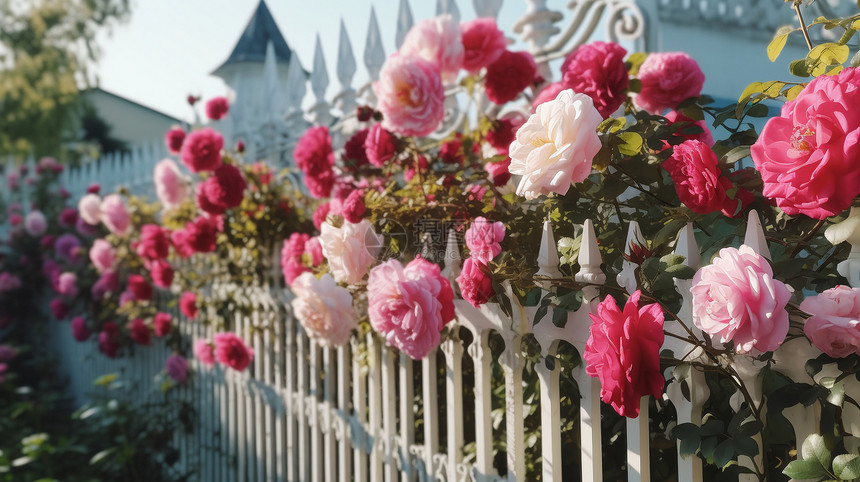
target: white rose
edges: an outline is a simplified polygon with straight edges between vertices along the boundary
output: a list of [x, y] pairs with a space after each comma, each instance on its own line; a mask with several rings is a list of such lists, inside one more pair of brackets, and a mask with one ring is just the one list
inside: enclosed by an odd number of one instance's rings
[[601, 148], [601, 142], [595, 130], [604, 119], [594, 107], [591, 98], [584, 94], [578, 94], [568, 89], [559, 93], [556, 99], [541, 104], [516, 134], [516, 139], [510, 146], [511, 163], [509, 170], [513, 174], [522, 176], [517, 189], [518, 195], [531, 199], [554, 192], [564, 195], [572, 185], [585, 179], [591, 171], [592, 161]]
[[332, 274], [336, 281], [355, 285], [360, 283], [374, 262], [381, 247], [382, 237], [376, 234], [370, 222], [366, 219], [356, 224], [345, 222], [341, 228], [337, 228], [327, 222], [321, 226], [321, 233], [319, 237], [323, 254], [327, 260]]
[[357, 316], [352, 304], [352, 296], [347, 289], [337, 285], [334, 279], [328, 274], [324, 274], [319, 280], [308, 271], [296, 278], [291, 288], [297, 296], [292, 302], [293, 312], [309, 335], [321, 341], [325, 344], [342, 345], [348, 342], [351, 333], [357, 326]]

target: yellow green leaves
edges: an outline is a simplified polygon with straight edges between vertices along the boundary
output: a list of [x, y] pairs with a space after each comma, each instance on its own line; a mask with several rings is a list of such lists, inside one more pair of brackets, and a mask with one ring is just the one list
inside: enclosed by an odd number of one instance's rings
[[808, 54], [805, 60], [806, 65], [809, 75], [816, 76], [825, 74], [830, 66], [843, 64], [849, 59], [849, 49], [847, 45], [842, 45], [835, 43], [823, 43], [813, 48]]
[[767, 55], [771, 62], [775, 62], [775, 61], [783, 49], [787, 41], [788, 36], [794, 29], [788, 26], [782, 26], [777, 32], [773, 39], [767, 47]]

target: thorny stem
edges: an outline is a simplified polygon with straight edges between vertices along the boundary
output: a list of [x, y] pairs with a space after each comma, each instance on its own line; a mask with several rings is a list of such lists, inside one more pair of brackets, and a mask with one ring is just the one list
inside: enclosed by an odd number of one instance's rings
[[811, 51], [813, 48], [811, 40], [809, 36], [808, 31], [801, 12], [799, 2], [796, 1], [794, 4], [794, 8], [800, 24], [800, 27], [809, 50]]

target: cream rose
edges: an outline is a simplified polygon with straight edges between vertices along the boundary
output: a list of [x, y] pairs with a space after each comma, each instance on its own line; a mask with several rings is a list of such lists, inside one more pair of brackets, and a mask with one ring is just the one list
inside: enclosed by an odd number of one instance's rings
[[295, 315], [310, 336], [319, 340], [325, 344], [342, 345], [348, 342], [351, 333], [357, 326], [357, 316], [352, 304], [353, 298], [348, 289], [337, 285], [331, 275], [325, 273], [319, 280], [308, 271], [296, 278], [291, 288], [297, 297], [291, 302]]
[[332, 274], [335, 280], [353, 285], [360, 283], [375, 260], [382, 243], [382, 237], [376, 234], [370, 222], [366, 219], [356, 224], [344, 221], [342, 228], [337, 228], [327, 222], [322, 224], [319, 238], [324, 256], [327, 260]]
[[517, 189], [517, 194], [530, 200], [554, 192], [565, 195], [571, 185], [583, 180], [591, 173], [592, 160], [601, 148], [601, 142], [596, 132], [597, 126], [604, 120], [594, 106], [591, 98], [584, 94], [578, 94], [569, 89], [560, 92], [555, 99], [539, 105], [527, 122], [520, 127], [510, 148], [511, 165], [508, 170], [513, 174], [522, 176]]

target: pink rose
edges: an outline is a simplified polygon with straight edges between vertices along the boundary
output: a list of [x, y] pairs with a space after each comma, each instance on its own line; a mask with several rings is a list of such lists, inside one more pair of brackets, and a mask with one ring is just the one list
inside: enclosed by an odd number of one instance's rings
[[139, 256], [151, 260], [166, 258], [169, 254], [170, 242], [168, 235], [169, 233], [159, 226], [155, 224], [146, 224], [141, 229], [141, 235], [136, 251]]
[[181, 295], [179, 302], [179, 307], [181, 312], [188, 318], [192, 320], [195, 319], [198, 313], [197, 301], [197, 297], [194, 292], [186, 291]]
[[387, 129], [408, 136], [425, 136], [435, 131], [444, 116], [444, 103], [445, 95], [440, 76], [433, 65], [422, 59], [394, 54], [387, 59], [381, 70], [379, 80], [373, 83], [373, 90], [378, 99], [378, 109], [383, 115], [383, 126]]
[[194, 131], [187, 136], [182, 146], [181, 153], [181, 158], [184, 164], [194, 173], [213, 170], [221, 164], [221, 150], [223, 147], [223, 136], [219, 133], [210, 128], [205, 128], [200, 130]]
[[385, 338], [387, 344], [395, 347], [416, 360], [423, 358], [440, 343], [440, 332], [454, 317], [453, 293], [449, 281], [441, 275], [439, 266], [431, 263], [419, 257], [410, 262], [405, 268], [396, 260], [390, 260], [371, 269], [368, 284], [368, 312], [372, 328]]
[[641, 82], [641, 91], [634, 98], [635, 104], [640, 108], [652, 114], [659, 114], [668, 109], [673, 109], [686, 99], [699, 96], [705, 81], [705, 77], [697, 62], [684, 52], [670, 52], [668, 53], [650, 53], [640, 67], [638, 77]]
[[78, 295], [77, 276], [74, 272], [65, 272], [59, 275], [57, 288], [57, 293], [70, 298], [74, 298]]
[[254, 350], [246, 346], [242, 339], [233, 333], [226, 332], [215, 334], [213, 340], [215, 348], [215, 357], [221, 363], [230, 367], [239, 372], [244, 371], [250, 364], [254, 356]]
[[324, 257], [319, 236], [313, 236], [308, 239], [304, 247], [304, 255], [310, 258], [312, 267], [317, 267], [324, 261]]
[[743, 245], [739, 248], [723, 248], [710, 265], [700, 268], [694, 277], [691, 291], [693, 296], [693, 323], [703, 331], [713, 336], [718, 336], [721, 343], [734, 342], [737, 353], [747, 353], [754, 349], [764, 352], [776, 350], [785, 339], [789, 326], [789, 316], [785, 307], [791, 295], [790, 289], [782, 282], [774, 279], [772, 269], [766, 258], [756, 253], [749, 246]]
[[659, 351], [664, 341], [663, 323], [665, 318], [658, 303], [638, 307], [641, 292], [637, 290], [630, 297], [621, 311], [612, 296], [608, 296], [598, 305], [596, 314], [589, 314], [592, 321], [589, 337], [582, 357], [586, 363], [586, 372], [589, 376], [599, 378], [601, 385], [601, 400], [611, 405], [620, 415], [632, 418], [638, 418], [641, 398], [647, 395], [659, 397], [662, 392], [665, 381], [660, 369]]
[[195, 221], [187, 223], [184, 231], [185, 235], [185, 243], [195, 252], [200, 253], [215, 252], [217, 235], [222, 230], [219, 220], [214, 217], [200, 216]]
[[205, 105], [205, 112], [208, 119], [215, 120], [220, 120], [226, 115], [229, 109], [229, 102], [226, 97], [221, 96], [215, 97], [207, 101]]
[[492, 279], [485, 263], [476, 258], [470, 257], [464, 262], [462, 270], [460, 274], [456, 279], [463, 298], [471, 304], [476, 307], [486, 303], [495, 295], [495, 291], [492, 285]]
[[200, 192], [206, 198], [207, 204], [216, 206], [218, 209], [211, 214], [220, 214], [225, 210], [239, 206], [243, 199], [244, 192], [247, 187], [247, 182], [239, 169], [233, 165], [227, 164], [223, 164], [214, 170], [214, 175], [209, 177], [202, 185], [202, 189], [198, 190], [198, 200]]
[[154, 170], [154, 180], [156, 188], [156, 193], [159, 199], [167, 209], [171, 209], [181, 205], [188, 195], [188, 189], [187, 180], [181, 173], [178, 167], [174, 161], [170, 159], [164, 159], [157, 164]]
[[40, 237], [47, 231], [47, 220], [42, 212], [37, 210], [34, 210], [27, 214], [24, 220], [24, 228], [29, 235], [35, 237]]
[[856, 162], [860, 155], [860, 111], [853, 107], [860, 104], [860, 69], [847, 68], [835, 76], [824, 75], [812, 80], [794, 100], [783, 105], [780, 117], [771, 118], [764, 127], [760, 136], [751, 149], [752, 159], [764, 182], [763, 195], [775, 200], [777, 205], [789, 215], [804, 214], [812, 218], [821, 219], [838, 214], [849, 207], [852, 201], [860, 192], [860, 165]]
[[170, 288], [175, 274], [173, 269], [167, 261], [162, 259], [163, 260], [155, 260], [148, 263], [151, 277], [155, 286], [165, 289]]
[[179, 154], [186, 136], [186, 132], [181, 127], [173, 127], [165, 133], [165, 143], [168, 149], [171, 154]]
[[367, 159], [371, 164], [378, 167], [382, 167], [396, 155], [396, 145], [394, 136], [383, 128], [381, 124], [375, 124], [370, 127], [366, 136], [364, 145]]
[[360, 223], [366, 211], [366, 208], [364, 200], [364, 192], [360, 190], [353, 190], [350, 194], [344, 201], [342, 214], [347, 222], [355, 224]]
[[561, 69], [563, 78], [564, 88], [571, 88], [575, 92], [585, 94], [592, 98], [595, 107], [603, 118], [609, 118], [623, 103], [626, 98], [625, 91], [629, 83], [629, 74], [624, 62], [624, 57], [628, 52], [618, 44], [596, 41], [578, 47], [566, 57]]
[[130, 233], [132, 228], [130, 215], [123, 199], [119, 194], [110, 194], [104, 198], [101, 204], [101, 219], [110, 232], [122, 237], [126, 236]]
[[182, 258], [187, 258], [194, 254], [194, 249], [188, 242], [188, 235], [185, 229], [176, 229], [171, 234], [171, 241], [174, 247], [175, 253]]
[[302, 256], [305, 251], [305, 246], [309, 238], [306, 233], [291, 233], [290, 239], [284, 241], [281, 253], [281, 262], [282, 272], [286, 283], [289, 287], [299, 275], [310, 270], [302, 263]]
[[174, 353], [169, 356], [165, 364], [165, 370], [170, 377], [175, 381], [182, 384], [187, 378], [188, 374], [188, 368], [186, 359], [178, 354]]
[[101, 206], [102, 202], [99, 196], [91, 193], [83, 196], [79, 201], [78, 208], [80, 214], [80, 218], [84, 220], [87, 224], [96, 225], [101, 222]]
[[431, 19], [425, 19], [420, 21], [411, 28], [405, 37], [399, 51], [399, 55], [415, 57], [425, 60], [434, 66], [446, 82], [451, 82], [455, 80], [464, 60], [464, 48], [459, 26], [451, 15], [445, 14]]
[[584, 94], [578, 94], [569, 89], [561, 92], [555, 100], [541, 104], [517, 132], [516, 139], [510, 146], [510, 173], [522, 176], [517, 189], [518, 195], [531, 199], [554, 192], [565, 195], [573, 184], [583, 181], [590, 174], [593, 159], [602, 147], [601, 141], [595, 130], [603, 119], [594, 107], [591, 98]]
[[334, 165], [334, 155], [332, 147], [332, 140], [329, 134], [327, 126], [316, 126], [308, 129], [297, 142], [293, 152], [293, 157], [298, 168], [306, 174], [313, 174], [328, 170]]
[[323, 224], [319, 238], [323, 254], [328, 261], [331, 272], [335, 280], [357, 286], [361, 282], [371, 265], [376, 261], [376, 257], [382, 245], [383, 238], [376, 234], [369, 220], [363, 220], [357, 224], [346, 222], [339, 229], [328, 223]]
[[336, 179], [336, 176], [333, 170], [330, 168], [319, 172], [311, 174], [306, 174], [304, 180], [307, 188], [312, 197], [319, 199], [327, 198], [331, 195], [331, 191]]
[[347, 343], [353, 330], [357, 328], [357, 315], [352, 303], [352, 295], [347, 289], [337, 285], [333, 277], [326, 273], [319, 279], [307, 272], [297, 277], [291, 287], [296, 296], [292, 302], [294, 313], [310, 337], [320, 340], [323, 344], [340, 345]]
[[487, 96], [491, 101], [497, 104], [504, 104], [514, 99], [522, 92], [533, 83], [537, 74], [537, 66], [531, 54], [525, 51], [513, 52], [505, 50], [498, 59], [487, 67], [485, 83], [485, 88]]
[[73, 336], [77, 341], [81, 342], [86, 340], [90, 337], [90, 332], [83, 317], [78, 316], [72, 319], [71, 323], [71, 327]]
[[676, 191], [682, 203], [695, 212], [701, 214], [706, 214], [716, 211], [721, 211], [724, 216], [734, 217], [736, 212], [741, 213], [743, 207], [740, 192], [733, 200], [726, 191], [734, 188], [732, 182], [720, 171], [716, 154], [705, 144], [696, 140], [688, 140], [674, 147], [672, 156], [665, 161], [661, 165], [671, 176]]
[[462, 41], [464, 49], [463, 68], [473, 74], [478, 73], [483, 68], [488, 66], [498, 59], [507, 48], [507, 42], [503, 33], [498, 27], [495, 20], [491, 18], [478, 18], [461, 24], [460, 29], [462, 33]]
[[209, 366], [214, 366], [215, 362], [215, 354], [213, 345], [205, 340], [199, 339], [194, 342], [193, 350], [195, 355], [202, 364]]
[[322, 224], [324, 224], [329, 214], [336, 215], [340, 213], [331, 211], [331, 206], [330, 202], [325, 202], [318, 205], [314, 212], [312, 216], [313, 223], [317, 230], [321, 229]]
[[496, 222], [492, 223], [483, 217], [477, 217], [472, 223], [465, 233], [465, 240], [470, 252], [470, 256], [481, 261], [486, 265], [496, 256], [501, 252], [500, 242], [504, 239], [505, 233], [505, 225], [501, 222]]
[[812, 316], [805, 321], [804, 332], [814, 346], [830, 356], [836, 358], [846, 357], [853, 353], [860, 354], [860, 289], [841, 285], [834, 288], [829, 289], [816, 296], [804, 298], [799, 308]]
[[172, 318], [169, 313], [159, 312], [154, 316], [153, 321], [153, 325], [154, 331], [156, 336], [160, 337], [164, 337], [165, 335], [169, 334], [172, 326]]

